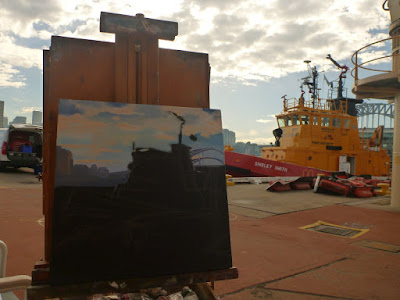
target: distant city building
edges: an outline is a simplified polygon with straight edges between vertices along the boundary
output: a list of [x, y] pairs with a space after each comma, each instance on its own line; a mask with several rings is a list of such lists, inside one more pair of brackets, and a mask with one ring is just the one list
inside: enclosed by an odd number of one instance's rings
[[3, 120], [3, 128], [7, 128], [9, 126], [8, 123], [8, 117], [5, 117], [4, 115]]
[[262, 145], [260, 145], [253, 143], [248, 142], [246, 143], [240, 142], [236, 142], [236, 136], [235, 132], [228, 129], [223, 129], [223, 138], [224, 144], [225, 146], [229, 145], [233, 148], [235, 152], [245, 154], [261, 157], [261, 149], [266, 146]]
[[4, 101], [0, 101], [0, 125], [1, 127], [5, 127], [4, 124]]
[[57, 153], [56, 158], [56, 173], [60, 175], [70, 175], [72, 174], [73, 166], [73, 159], [72, 152], [57, 145], [56, 150]]
[[42, 112], [40, 111], [33, 111], [32, 114], [32, 124], [35, 125], [42, 125]]
[[97, 175], [100, 177], [105, 178], [107, 178], [109, 174], [109, 170], [105, 167], [99, 167], [97, 171]]
[[248, 143], [239, 142], [233, 145], [233, 147], [235, 152], [244, 154], [256, 156], [260, 157], [261, 155], [261, 150], [263, 146], [258, 145], [258, 144], [247, 142]]
[[223, 129], [223, 137], [224, 145], [229, 145], [233, 147], [235, 145], [236, 141], [236, 136], [235, 132], [231, 131], [228, 129]]
[[88, 176], [89, 174], [89, 167], [83, 164], [74, 164], [72, 170], [72, 175], [75, 176]]
[[22, 116], [16, 116], [12, 122], [9, 123], [11, 124], [26, 124], [26, 117]]

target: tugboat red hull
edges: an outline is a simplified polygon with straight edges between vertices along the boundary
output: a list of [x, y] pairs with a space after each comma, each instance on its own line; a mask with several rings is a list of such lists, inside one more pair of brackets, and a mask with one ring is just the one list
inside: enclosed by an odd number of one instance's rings
[[226, 172], [234, 177], [308, 177], [312, 177], [318, 174], [330, 175], [331, 172], [314, 168], [279, 161], [275, 161], [249, 155], [242, 154], [230, 151], [225, 151], [225, 156]]

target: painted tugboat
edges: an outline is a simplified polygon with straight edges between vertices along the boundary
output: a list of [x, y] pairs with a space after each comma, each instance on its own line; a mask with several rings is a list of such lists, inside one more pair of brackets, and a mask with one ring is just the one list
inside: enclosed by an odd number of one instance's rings
[[383, 126], [378, 127], [371, 139], [362, 139], [359, 135], [355, 105], [364, 101], [343, 97], [343, 80], [346, 76], [348, 66], [340, 65], [329, 54], [327, 58], [331, 60], [341, 71], [338, 82], [337, 97], [324, 100], [319, 98], [317, 83], [318, 73], [316, 67], [310, 67], [310, 61], [306, 61], [310, 75], [304, 79], [302, 86], [307, 86], [311, 95], [309, 100], [305, 100], [303, 87], [299, 98], [286, 99], [286, 95], [283, 98], [283, 112], [276, 116], [278, 128], [273, 131], [276, 140], [274, 147], [263, 147], [261, 157], [257, 157], [236, 153], [228, 148], [225, 152], [225, 161], [228, 174], [237, 177], [249, 176], [260, 177], [303, 176], [315, 176], [319, 174], [328, 175], [333, 172], [344, 172], [356, 175], [368, 174], [374, 176], [388, 176], [390, 171], [390, 159], [385, 149], [382, 149], [382, 142]]

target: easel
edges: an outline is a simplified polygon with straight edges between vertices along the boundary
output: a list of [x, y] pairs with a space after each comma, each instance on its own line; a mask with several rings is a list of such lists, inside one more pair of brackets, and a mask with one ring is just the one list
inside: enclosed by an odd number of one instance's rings
[[[79, 296], [84, 297], [96, 294], [121, 293], [136, 292], [143, 289], [160, 286], [167, 289], [175, 287], [190, 286], [196, 293], [200, 299], [204, 299], [211, 300], [216, 298], [213, 292], [214, 282], [221, 280], [234, 279], [238, 277], [238, 272], [237, 268], [232, 268], [225, 270], [212, 271], [196, 273], [174, 275], [146, 278], [134, 278], [123, 280], [118, 280], [111, 282], [107, 281], [54, 287], [46, 284], [46, 272], [48, 275], [48, 269], [42, 265], [42, 269], [38, 268], [33, 271], [33, 278], [32, 285], [27, 292], [28, 299], [37, 300], [54, 298], [75, 297]], [[207, 283], [210, 282], [211, 286]]]
[[51, 241], [54, 192], [55, 150], [57, 131], [57, 117], [58, 113], [57, 100], [61, 98], [70, 99], [95, 100], [125, 103], [168, 105], [209, 108], [209, 67], [207, 54], [162, 49], [158, 48], [158, 39], [173, 40], [178, 32], [177, 23], [144, 18], [141, 13], [134, 17], [107, 13], [102, 13], [100, 20], [100, 32], [115, 33], [115, 44], [103, 42], [52, 37], [51, 49], [44, 52], [44, 155], [43, 212], [45, 216], [45, 261], [37, 263], [32, 273], [32, 285], [28, 290], [28, 299], [60, 298], [78, 296], [86, 296], [97, 293], [132, 292], [145, 288], [161, 286], [166, 287], [189, 285], [200, 294], [201, 299], [214, 299], [212, 291], [206, 282], [238, 278], [237, 268], [204, 272], [147, 278], [132, 278], [110, 282], [94, 282], [74, 285], [54, 286], [49, 285], [49, 265], [51, 250]]

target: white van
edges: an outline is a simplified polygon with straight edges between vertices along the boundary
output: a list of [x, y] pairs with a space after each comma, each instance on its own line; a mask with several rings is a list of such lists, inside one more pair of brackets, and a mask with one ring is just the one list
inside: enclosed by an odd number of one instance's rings
[[24, 167], [34, 168], [42, 162], [43, 131], [43, 127], [41, 126], [29, 124], [14, 124], [9, 126], [9, 128], [0, 128], [0, 145], [1, 149], [0, 154], [0, 169], [9, 166], [17, 168]]

